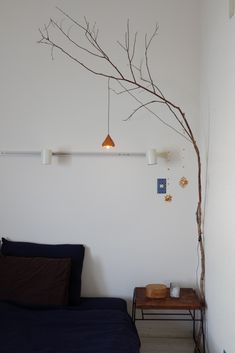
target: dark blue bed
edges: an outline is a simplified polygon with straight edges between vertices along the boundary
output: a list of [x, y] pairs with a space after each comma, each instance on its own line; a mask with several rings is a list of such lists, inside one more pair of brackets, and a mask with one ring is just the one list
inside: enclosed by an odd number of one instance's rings
[[38, 244], [22, 242], [15, 242], [2, 238], [2, 243], [0, 261], [0, 353], [139, 353], [140, 341], [135, 327], [127, 311], [126, 301], [119, 298], [84, 298], [80, 296], [81, 290], [81, 277], [85, 247], [81, 245], [62, 244], [56, 245]]
[[0, 302], [0, 349], [1, 353], [139, 353], [139, 339], [131, 319], [127, 313], [125, 302], [120, 299], [112, 298], [108, 299], [100, 298], [83, 298], [80, 305], [75, 307], [42, 308], [21, 306], [6, 302]]

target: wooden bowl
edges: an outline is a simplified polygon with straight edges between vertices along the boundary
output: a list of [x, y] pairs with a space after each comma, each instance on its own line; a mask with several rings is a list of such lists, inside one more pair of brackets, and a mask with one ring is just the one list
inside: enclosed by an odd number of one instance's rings
[[146, 287], [146, 297], [154, 299], [159, 299], [166, 298], [167, 294], [167, 289], [166, 285], [162, 284], [148, 284]]

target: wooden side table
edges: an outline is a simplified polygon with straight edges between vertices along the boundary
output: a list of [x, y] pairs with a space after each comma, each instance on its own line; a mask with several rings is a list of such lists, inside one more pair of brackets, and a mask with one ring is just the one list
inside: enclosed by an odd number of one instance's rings
[[[134, 322], [138, 320], [154, 320], [177, 321], [192, 321], [193, 327], [193, 338], [196, 346], [199, 353], [205, 353], [205, 337], [204, 333], [203, 312], [204, 307], [201, 302], [195, 291], [191, 288], [181, 288], [179, 298], [171, 298], [169, 287], [168, 290], [167, 297], [163, 299], [150, 299], [146, 297], [145, 292], [145, 287], [136, 287], [133, 294], [132, 311], [132, 319]], [[202, 337], [202, 352], [198, 346], [197, 348], [196, 325], [197, 321], [201, 323]], [[136, 313], [139, 309], [141, 313], [141, 318], [136, 318]], [[163, 312], [166, 310], [175, 311], [170, 313]], [[196, 312], [200, 313], [198, 318]]]

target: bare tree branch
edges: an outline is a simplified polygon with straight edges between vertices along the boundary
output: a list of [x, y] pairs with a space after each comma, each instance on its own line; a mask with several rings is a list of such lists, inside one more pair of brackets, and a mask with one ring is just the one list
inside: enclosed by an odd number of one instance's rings
[[106, 52], [102, 49], [98, 42], [98, 29], [95, 36], [90, 29], [89, 24], [89, 23], [85, 17], [84, 19], [86, 24], [86, 28], [82, 25], [80, 23], [70, 16], [68, 14], [58, 7], [57, 8], [62, 14], [76, 25], [84, 32], [85, 36], [91, 45], [99, 51], [102, 55], [115, 70], [120, 76], [120, 77], [124, 78], [122, 74], [117, 67], [110, 59]]
[[[172, 130], [185, 139], [189, 142], [192, 143], [191, 139], [187, 138], [183, 133], [179, 131], [171, 125], [169, 124], [163, 119], [153, 111], [146, 106], [143, 107], [150, 113], [156, 117], [162, 124], [166, 126], [170, 129]], [[135, 100], [140, 104], [143, 105], [143, 101], [142, 103], [132, 92], [131, 94], [131, 89], [126, 89], [124, 85], [119, 80], [118, 82], [124, 90], [126, 92]], [[166, 102], [161, 102], [164, 103]]]
[[50, 38], [45, 37], [43, 33], [42, 35], [42, 37], [38, 42], [38, 43], [51, 46], [53, 49], [55, 48], [59, 50], [63, 53], [69, 58], [73, 61], [77, 63], [90, 72], [96, 75], [108, 78], [111, 78], [115, 80], [119, 80], [121, 78], [101, 72], [98, 72], [88, 66], [74, 56], [72, 55], [68, 52], [61, 46], [51, 41]]
[[[70, 42], [70, 38], [68, 38], [66, 33], [60, 28], [56, 22], [51, 19], [49, 25], [44, 28], [46, 34], [45, 36], [41, 30], [40, 31], [42, 38], [39, 42], [43, 44], [49, 44], [53, 48], [52, 53], [55, 47], [61, 51], [71, 59], [76, 62], [89, 71], [94, 74], [105, 77], [109, 77], [118, 81], [123, 81], [131, 84], [139, 88], [141, 88], [149, 93], [154, 95], [165, 103], [171, 111], [183, 129], [192, 141], [192, 136], [190, 132], [186, 123], [183, 113], [178, 110], [181, 109], [164, 97], [159, 89], [157, 90], [161, 93], [156, 93], [156, 85], [153, 83], [149, 68], [148, 69], [150, 81], [143, 78], [141, 68], [139, 69], [140, 71], [141, 79], [146, 82], [151, 84], [152, 90], [136, 81], [133, 71], [133, 65], [130, 61], [129, 50], [129, 24], [127, 27], [127, 31], [125, 35], [125, 42], [126, 46], [125, 51], [127, 52], [128, 60], [131, 71], [133, 74], [132, 80], [125, 77], [117, 67], [112, 63], [107, 55], [99, 45], [93, 35], [90, 29], [89, 23], [85, 18], [86, 27], [82, 26], [63, 11], [59, 9], [65, 16], [79, 26], [85, 34], [87, 39], [101, 54], [101, 59], [105, 59], [115, 70], [120, 76], [120, 77], [109, 74], [102, 72], [98, 72], [90, 67], [80, 60], [73, 55], [68, 52], [61, 46], [52, 41], [49, 35], [49, 31], [48, 31], [50, 24], [53, 24]], [[147, 40], [147, 35], [145, 38], [145, 53], [147, 59], [148, 57], [148, 49], [153, 39], [156, 35], [158, 28], [157, 25], [155, 29], [149, 40]], [[183, 118], [184, 123], [186, 124], [187, 128], [183, 125], [174, 111], [173, 108], [180, 112], [180, 114]], [[89, 54], [99, 57], [99, 56], [83, 47], [77, 44], [77, 46], [84, 50]], [[148, 58], [146, 64], [148, 68]]]
[[[139, 68], [135, 66], [133, 67], [138, 71], [140, 75], [140, 79], [145, 82], [149, 84], [155, 88], [155, 94], [157, 89], [158, 94], [159, 93], [163, 100], [165, 100], [165, 97], [163, 93], [159, 87], [152, 81], [152, 82], [147, 79], [143, 77], [142, 68], [142, 67]], [[187, 134], [190, 139], [190, 141], [192, 137], [190, 133], [187, 128], [177, 115], [170, 104], [167, 102], [165, 102], [167, 106], [171, 112], [177, 120], [182, 127], [184, 132]]]
[[[126, 53], [129, 70], [130, 75], [126, 75], [120, 65], [116, 65], [98, 41], [98, 30], [95, 23], [92, 28], [85, 17], [85, 25], [83, 25], [59, 8], [57, 8], [60, 13], [80, 30], [88, 44], [88, 47], [82, 46], [79, 42], [75, 42], [70, 35], [70, 29], [66, 32], [63, 28], [62, 23], [59, 25], [56, 21], [51, 20], [48, 26], [44, 26], [44, 30], [39, 30], [41, 38], [38, 42], [41, 44], [48, 45], [51, 49], [51, 53], [52, 59], [54, 50], [57, 49], [70, 59], [78, 64], [83, 68], [95, 75], [106, 78], [113, 79], [120, 84], [122, 88], [140, 104], [126, 120], [130, 119], [133, 115], [143, 108], [155, 116], [165, 125], [179, 134], [192, 143], [197, 160], [197, 182], [198, 200], [196, 213], [197, 233], [201, 257], [200, 293], [203, 304], [205, 300], [204, 282], [205, 274], [205, 262], [204, 241], [202, 227], [202, 188], [201, 175], [202, 171], [200, 151], [188, 120], [181, 107], [174, 103], [163, 94], [158, 85], [155, 84], [152, 75], [149, 64], [149, 49], [158, 32], [157, 24], [150, 38], [146, 34], [144, 45], [144, 64], [147, 71], [147, 80], [143, 74], [143, 61], [138, 69], [133, 63], [135, 55], [137, 36], [137, 31], [132, 42], [130, 36], [129, 19], [128, 21], [124, 44], [118, 43]], [[50, 33], [51, 25], [62, 34], [63, 38], [88, 55], [94, 57], [98, 60], [101, 60], [108, 65], [104, 70], [99, 71], [91, 67], [82, 60], [75, 56], [65, 49], [63, 44], [60, 44], [51, 38]], [[179, 127], [183, 129], [183, 134], [156, 114], [156, 113], [149, 109], [149, 105], [154, 103], [159, 104], [165, 104], [169, 110]], [[141, 102], [133, 93], [133, 91], [138, 92], [138, 90], [142, 90], [151, 97], [154, 98], [146, 103]], [[111, 75], [107, 69], [112, 68], [113, 72]], [[131, 87], [126, 89], [125, 84]], [[137, 69], [138, 76], [135, 71]]]

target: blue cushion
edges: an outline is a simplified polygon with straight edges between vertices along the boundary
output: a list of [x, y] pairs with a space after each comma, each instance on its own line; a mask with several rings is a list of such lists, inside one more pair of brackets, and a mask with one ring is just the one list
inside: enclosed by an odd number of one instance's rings
[[81, 289], [81, 278], [83, 263], [85, 249], [84, 245], [72, 244], [41, 244], [25, 242], [10, 241], [2, 237], [2, 246], [1, 251], [3, 255], [11, 256], [34, 257], [61, 258], [71, 258], [71, 273], [69, 289], [69, 305], [78, 305], [80, 301]]

